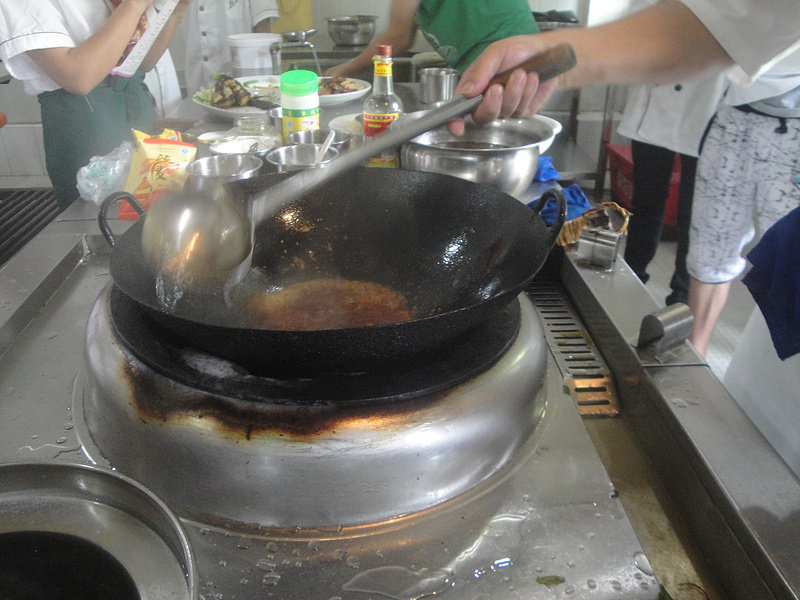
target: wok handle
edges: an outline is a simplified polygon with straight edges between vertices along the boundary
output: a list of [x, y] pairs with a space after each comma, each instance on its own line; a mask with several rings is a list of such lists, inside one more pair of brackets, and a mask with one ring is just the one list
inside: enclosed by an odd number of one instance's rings
[[566, 199], [563, 193], [559, 190], [555, 188], [550, 188], [543, 193], [534, 206], [531, 207], [536, 214], [540, 214], [551, 198], [555, 199], [558, 205], [558, 210], [556, 219], [552, 226], [548, 228], [548, 249], [551, 249], [554, 245], [566, 219]]
[[111, 205], [118, 201], [127, 200], [141, 218], [146, 214], [146, 210], [131, 193], [120, 191], [111, 194], [104, 199], [101, 204], [97, 219], [100, 230], [110, 247], [114, 247], [116, 243], [116, 239], [108, 223], [107, 213]]

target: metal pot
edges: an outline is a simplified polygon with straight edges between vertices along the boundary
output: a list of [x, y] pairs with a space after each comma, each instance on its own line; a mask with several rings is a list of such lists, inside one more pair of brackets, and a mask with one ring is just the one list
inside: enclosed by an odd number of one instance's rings
[[327, 18], [329, 35], [336, 45], [357, 46], [369, 44], [375, 32], [375, 22], [377, 17], [370, 15], [356, 15], [354, 16], [331, 17]]
[[[518, 118], [498, 119], [487, 125], [478, 125], [470, 118], [465, 119], [466, 131], [462, 137], [455, 136], [445, 127], [430, 131], [412, 139], [401, 146], [401, 165], [407, 169], [447, 174], [490, 186], [516, 197], [520, 197], [531, 183], [536, 173], [539, 156], [547, 150], [561, 129], [560, 123], [547, 117], [537, 115], [530, 118]], [[402, 127], [404, 118], [415, 118], [417, 113], [411, 113], [393, 123], [392, 127]], [[428, 111], [418, 111], [422, 114]]]

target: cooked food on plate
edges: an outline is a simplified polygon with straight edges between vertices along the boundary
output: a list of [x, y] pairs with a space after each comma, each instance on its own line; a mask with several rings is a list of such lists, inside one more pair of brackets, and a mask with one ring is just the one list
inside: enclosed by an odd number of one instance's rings
[[319, 95], [325, 95], [347, 93], [357, 91], [361, 88], [357, 82], [343, 77], [336, 77], [328, 78], [319, 78]]
[[259, 292], [250, 297], [248, 306], [258, 327], [266, 329], [289, 331], [305, 331], [385, 325], [414, 319], [415, 311], [408, 306], [406, 299], [398, 292], [380, 284], [344, 279], [317, 279], [290, 285], [275, 292]]
[[247, 106], [251, 98], [250, 94], [240, 83], [230, 76], [223, 74], [217, 75], [215, 84], [211, 99], [212, 105], [221, 108], [231, 108], [237, 106]]
[[[254, 78], [250, 80], [236, 79], [225, 73], [216, 73], [212, 87], [198, 90], [194, 95], [194, 99], [203, 104], [217, 108], [228, 109], [242, 107], [255, 107], [265, 111], [278, 106], [276, 102], [280, 97], [280, 85], [278, 76], [271, 76], [267, 78]], [[323, 96], [356, 92], [364, 89], [364, 84], [354, 80], [341, 77], [320, 77], [319, 82], [319, 94]]]

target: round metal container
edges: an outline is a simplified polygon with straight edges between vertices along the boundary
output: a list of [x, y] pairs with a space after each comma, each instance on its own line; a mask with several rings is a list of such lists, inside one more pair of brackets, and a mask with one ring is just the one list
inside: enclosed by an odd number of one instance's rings
[[[321, 129], [314, 129], [297, 131], [292, 133], [288, 136], [289, 143], [293, 145], [300, 144], [323, 144], [329, 134], [330, 129], [319, 128]], [[330, 147], [334, 148], [341, 152], [351, 146], [353, 140], [353, 136], [345, 130], [334, 129], [334, 136]]]
[[[498, 119], [487, 125], [478, 125], [468, 117], [465, 121], [466, 129], [464, 136], [455, 136], [445, 127], [426, 132], [401, 146], [401, 164], [403, 168], [452, 175], [478, 183], [492, 186], [515, 197], [520, 197], [532, 182], [537, 170], [539, 156], [549, 148], [561, 127], [560, 123], [547, 117], [537, 115], [530, 118]], [[402, 118], [391, 125], [402, 127]], [[411, 113], [404, 118], [414, 118], [415, 113]]]
[[[237, 135], [232, 139], [218, 141], [210, 144], [209, 149], [214, 155], [244, 155], [249, 154], [262, 158], [273, 148], [281, 144], [281, 137], [276, 133], [271, 135], [266, 134], [252, 135]], [[232, 165], [228, 162], [213, 164], [200, 164], [194, 172], [207, 171], [210, 176], [225, 176]], [[249, 170], [248, 161], [237, 161], [233, 163], [233, 172], [244, 175], [243, 179], [254, 175]], [[252, 163], [254, 168], [257, 163]], [[212, 175], [215, 171], [218, 175]]]
[[449, 100], [452, 98], [454, 91], [459, 79], [459, 74], [457, 69], [437, 67], [422, 68], [419, 73], [421, 101], [426, 104], [432, 104]]
[[92, 583], [99, 578], [107, 578], [120, 587], [110, 597], [143, 600], [195, 600], [198, 596], [197, 576], [191, 549], [180, 521], [162, 501], [146, 488], [125, 476], [90, 466], [65, 463], [35, 462], [0, 464], [0, 552], [4, 557], [4, 567], [24, 573], [34, 560], [44, 567], [36, 576], [36, 581], [22, 582], [27, 586], [53, 587], [48, 597], [73, 597], [67, 590], [77, 582]]
[[368, 15], [355, 15], [353, 16], [332, 17], [326, 18], [328, 25], [328, 31], [331, 38], [336, 45], [356, 46], [369, 44], [375, 32], [375, 26], [376, 16]]
[[[79, 432], [86, 453], [99, 453], [118, 470], [148, 485], [183, 515], [202, 522], [228, 521], [274, 527], [331, 527], [374, 523], [423, 510], [454, 498], [503, 472], [534, 432], [546, 409], [546, 348], [542, 326], [528, 298], [520, 296], [521, 319], [518, 334], [503, 355], [484, 372], [448, 389], [406, 400], [390, 398], [352, 404], [316, 401], [298, 404], [279, 396], [252, 402], [222, 392], [209, 393], [158, 374], [127, 350], [113, 329], [108, 287], [93, 306], [87, 329], [85, 384], [79, 407], [89, 432]], [[188, 356], [196, 364], [205, 364], [216, 373], [234, 372], [235, 365], [206, 355]], [[153, 415], [140, 408], [152, 398], [162, 399], [170, 414]]]
[[317, 154], [321, 148], [321, 144], [295, 144], [297, 145], [285, 146], [275, 148], [266, 154], [265, 159], [272, 169], [281, 172], [283, 171], [288, 172], [304, 170], [310, 168], [318, 168], [323, 167], [338, 156], [338, 150], [332, 147], [328, 148], [321, 161], [317, 162]]
[[263, 166], [263, 160], [257, 156], [246, 154], [220, 154], [197, 159], [187, 166], [187, 179], [183, 188], [189, 192], [206, 193], [212, 195], [216, 194], [225, 184], [235, 181], [255, 177]]

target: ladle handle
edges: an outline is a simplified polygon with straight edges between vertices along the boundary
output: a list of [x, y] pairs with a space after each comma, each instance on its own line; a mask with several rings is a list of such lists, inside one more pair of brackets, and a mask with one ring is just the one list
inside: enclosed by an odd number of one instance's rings
[[[450, 120], [472, 112], [482, 100], [482, 95], [469, 98], [460, 95], [400, 127], [390, 128], [381, 135], [362, 145], [343, 153], [323, 168], [314, 168], [301, 171], [255, 196], [251, 207], [251, 219], [253, 228], [290, 201], [307, 193], [331, 179], [366, 162], [370, 158], [386, 150], [396, 147], [421, 134], [446, 124]], [[569, 44], [561, 44], [532, 57], [518, 66], [496, 75], [489, 83], [505, 83], [513, 71], [519, 68], [539, 73], [540, 81], [546, 81], [572, 68], [576, 63], [574, 51]]]
[[540, 82], [547, 81], [575, 67], [576, 61], [574, 50], [570, 44], [562, 43], [531, 57], [517, 66], [497, 74], [490, 80], [489, 85], [496, 83], [505, 85], [512, 73], [518, 69], [522, 69], [528, 72], [537, 72]]

